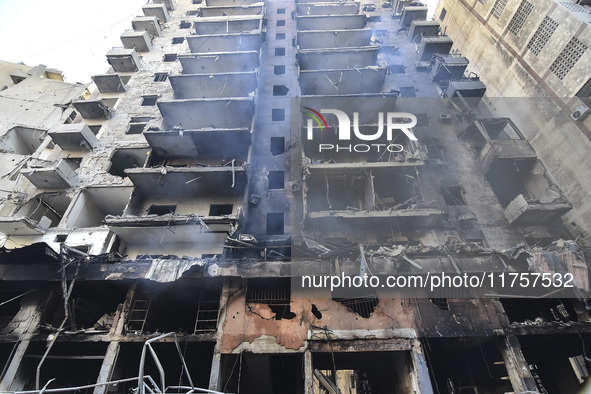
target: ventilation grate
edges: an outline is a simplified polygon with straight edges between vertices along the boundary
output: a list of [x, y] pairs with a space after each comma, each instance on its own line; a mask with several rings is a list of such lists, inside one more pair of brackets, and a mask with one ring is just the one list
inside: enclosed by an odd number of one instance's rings
[[493, 17], [497, 19], [499, 19], [501, 15], [504, 10], [507, 3], [507, 0], [497, 0], [494, 5], [491, 12]]
[[552, 64], [550, 69], [558, 78], [562, 80], [569, 72], [573, 68], [576, 63], [582, 56], [588, 47], [576, 38], [573, 37]]
[[529, 1], [523, 0], [517, 10], [515, 14], [511, 20], [509, 24], [508, 29], [512, 34], [517, 35], [525, 23], [526, 19], [528, 18], [534, 7]]
[[401, 97], [416, 97], [415, 88], [416, 87], [412, 86], [410, 87], [401, 87], [399, 88]]
[[559, 24], [549, 17], [545, 17], [527, 46], [536, 56], [538, 56], [549, 40], [557, 28]]

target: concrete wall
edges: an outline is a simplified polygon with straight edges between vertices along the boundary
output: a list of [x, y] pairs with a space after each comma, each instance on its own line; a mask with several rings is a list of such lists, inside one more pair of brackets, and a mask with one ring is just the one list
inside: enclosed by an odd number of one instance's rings
[[199, 54], [194, 54], [178, 56], [183, 69], [183, 74], [189, 74], [218, 73], [246, 72], [253, 71], [259, 66], [259, 53], [254, 51], [246, 52], [234, 52]]
[[359, 3], [334, 3], [314, 4], [298, 3], [296, 8], [299, 15], [346, 15], [357, 14], [359, 10]]
[[261, 15], [263, 12], [263, 4], [259, 5], [251, 5], [232, 7], [203, 7], [200, 9], [203, 17], [223, 16], [234, 15]]
[[234, 97], [247, 96], [255, 91], [257, 86], [257, 77], [255, 72], [246, 72], [242, 73], [210, 74], [169, 76], [171, 85], [175, 93], [175, 97], [180, 99], [191, 98], [218, 97]]
[[246, 128], [250, 130], [254, 113], [254, 103], [252, 98], [232, 98], [230, 99], [193, 99], [158, 102], [158, 106], [163, 115], [165, 125], [169, 128], [176, 126], [188, 129], [215, 128]]
[[200, 18], [195, 21], [194, 24], [197, 34], [202, 35], [249, 32], [260, 31], [262, 23], [261, 17], [253, 16], [229, 16], [225, 17], [214, 17]]
[[300, 81], [301, 91], [303, 95], [323, 95], [342, 94], [375, 93], [381, 92], [384, 82], [386, 74], [386, 67], [372, 67], [354, 70], [346, 69], [342, 70], [320, 71], [300, 71]]
[[312, 69], [334, 69], [357, 68], [372, 66], [376, 64], [379, 46], [373, 46], [371, 47], [343, 48], [328, 49], [308, 49], [300, 50], [298, 54], [298, 61], [301, 69], [305, 70]]
[[208, 7], [226, 6], [230, 6], [234, 7], [242, 5], [250, 5], [260, 3], [260, 0], [209, 0], [205, 2]]
[[260, 49], [262, 42], [261, 33], [253, 33], [251, 34], [243, 34], [211, 35], [206, 37], [194, 36], [190, 36], [186, 37], [191, 53], [211, 52], [223, 52], [246, 51], [257, 51]]
[[357, 29], [361, 29], [365, 27], [366, 18], [365, 14], [359, 14], [355, 15], [325, 16], [297, 16], [298, 30], [317, 30], [321, 27], [326, 30]]
[[372, 31], [368, 29], [354, 29], [350, 30], [340, 30], [326, 31], [322, 30], [310, 31], [302, 31], [298, 32], [298, 43], [302, 49], [324, 48], [347, 47], [360, 47], [370, 45], [372, 33]]

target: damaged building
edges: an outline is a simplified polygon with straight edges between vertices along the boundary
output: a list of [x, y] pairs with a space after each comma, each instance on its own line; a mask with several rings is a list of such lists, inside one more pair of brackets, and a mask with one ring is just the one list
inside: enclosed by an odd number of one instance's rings
[[[591, 366], [591, 314], [589, 286], [589, 201], [587, 169], [566, 144], [586, 150], [589, 121], [584, 107], [575, 118], [563, 112], [588, 100], [588, 51], [556, 75], [571, 86], [582, 83], [576, 97], [565, 89], [538, 96], [531, 80], [528, 93], [498, 95], [502, 66], [488, 61], [465, 37], [479, 34], [476, 28], [456, 38], [457, 18], [482, 11], [500, 23], [487, 33], [494, 37], [504, 19], [511, 34], [528, 28], [537, 46], [549, 33], [526, 18], [550, 16], [524, 2], [441, 0], [434, 20], [428, 19], [426, 5], [405, 0], [377, 3], [355, 1], [155, 0], [144, 5], [117, 47], [105, 54], [110, 68], [87, 85], [67, 83], [59, 70], [0, 62], [0, 294], [0, 391], [12, 393], [72, 392], [97, 393], [353, 393], [575, 393], [584, 390]], [[578, 27], [577, 3], [543, 0], [545, 9], [577, 33], [576, 50], [591, 45], [589, 28]], [[333, 282], [346, 277], [366, 278], [381, 285], [342, 287]], [[561, 129], [571, 131], [558, 152], [550, 132]], [[477, 279], [457, 285], [432, 286], [444, 277]], [[573, 95], [561, 112], [554, 111], [559, 95]]]

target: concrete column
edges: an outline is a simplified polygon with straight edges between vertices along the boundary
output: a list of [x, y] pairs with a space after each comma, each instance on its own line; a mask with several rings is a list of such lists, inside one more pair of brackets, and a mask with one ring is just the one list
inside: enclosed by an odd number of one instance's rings
[[304, 394], [313, 394], [313, 372], [312, 355], [309, 349], [304, 352]]
[[230, 290], [230, 279], [226, 279], [224, 282], [220, 299], [220, 305], [216, 337], [216, 344], [214, 348], [214, 352], [210, 374], [209, 387], [210, 390], [220, 391], [222, 387], [221, 376], [221, 350], [223, 334], [223, 326], [225, 321]]
[[47, 294], [38, 294], [35, 292], [25, 297], [21, 304], [21, 308], [10, 324], [13, 328], [11, 334], [19, 335], [19, 342], [10, 362], [3, 379], [0, 383], [0, 391], [18, 391], [24, 389], [25, 380], [19, 380], [18, 371], [25, 354], [41, 320], [41, 310], [44, 302], [47, 298]]
[[[110, 380], [117, 361], [120, 348], [120, 342], [116, 340], [110, 343], [107, 349], [96, 383], [104, 383]], [[125, 302], [120, 307], [117, 312], [111, 329], [109, 335], [116, 338], [123, 335], [125, 324], [130, 307], [134, 297], [137, 284], [131, 287], [127, 294]], [[108, 386], [99, 386], [94, 389], [93, 394], [105, 394], [108, 390]]]
[[520, 345], [517, 339], [514, 335], [509, 335], [504, 337], [502, 342], [498, 344], [498, 348], [502, 355], [508, 374], [510, 381], [515, 392], [526, 392], [528, 391], [537, 392], [537, 386], [529, 368], [529, 366], [522, 353]]
[[[117, 341], [112, 341], [109, 345], [99, 373], [99, 375], [96, 383], [104, 383], [109, 381], [116, 363], [120, 347], [120, 343]], [[108, 386], [99, 386], [94, 389], [94, 394], [105, 394], [108, 390]]]
[[411, 351], [413, 374], [414, 375], [413, 384], [416, 393], [427, 394], [432, 394], [434, 393], [424, 353], [421, 345], [418, 339], [412, 340], [412, 347]]

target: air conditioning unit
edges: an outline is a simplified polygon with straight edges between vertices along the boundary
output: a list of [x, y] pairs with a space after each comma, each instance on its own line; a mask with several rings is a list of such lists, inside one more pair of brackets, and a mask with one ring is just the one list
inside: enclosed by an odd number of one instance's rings
[[591, 109], [585, 105], [581, 105], [570, 115], [572, 119], [576, 121], [580, 121], [586, 117], [591, 111]]
[[290, 181], [289, 184], [289, 186], [292, 192], [296, 192], [300, 191], [300, 186], [298, 181]]

